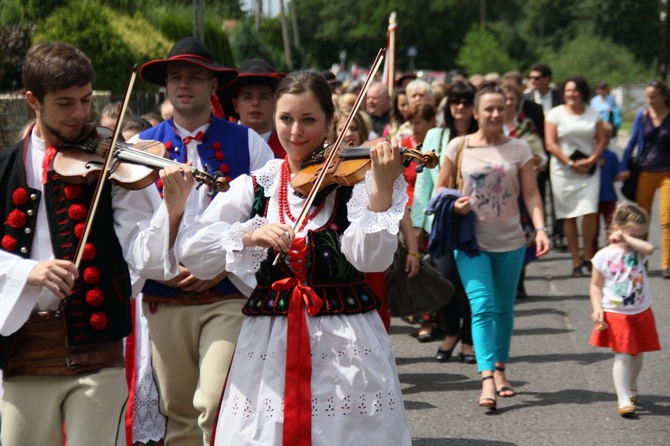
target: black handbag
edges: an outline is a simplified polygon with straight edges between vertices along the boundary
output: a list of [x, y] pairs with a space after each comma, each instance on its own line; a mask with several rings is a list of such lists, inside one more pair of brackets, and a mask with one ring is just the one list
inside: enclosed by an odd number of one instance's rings
[[[585, 154], [578, 149], [577, 149], [570, 155], [569, 159], [573, 161], [576, 161], [582, 159], [588, 158], [588, 155]], [[591, 167], [587, 173], [591, 176], [595, 173], [597, 167], [597, 163], [594, 163]]]
[[419, 260], [419, 272], [415, 277], [408, 279], [405, 269], [407, 254], [407, 248], [400, 245], [395, 253], [393, 263], [385, 273], [387, 289], [387, 303], [391, 317], [406, 316], [433, 311], [443, 307], [453, 298], [455, 291], [453, 284], [439, 273], [430, 256], [422, 256]]
[[636, 202], [637, 187], [641, 170], [641, 162], [646, 156], [649, 150], [649, 144], [646, 143], [639, 155], [635, 157], [631, 157], [628, 161], [628, 169], [631, 175], [625, 180], [624, 180], [620, 189], [623, 196], [630, 201]]

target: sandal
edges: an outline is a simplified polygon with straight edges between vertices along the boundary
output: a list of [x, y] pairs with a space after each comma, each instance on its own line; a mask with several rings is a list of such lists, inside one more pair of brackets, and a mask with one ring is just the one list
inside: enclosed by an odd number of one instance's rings
[[[501, 387], [496, 389], [496, 394], [500, 397], [506, 398], [513, 397], [517, 394], [516, 393], [513, 388], [506, 386]], [[495, 368], [496, 371], [503, 373], [505, 372], [505, 367], [501, 367], [497, 366]]]
[[581, 268], [582, 266], [583, 265], [579, 265], [575, 267], [574, 268], [572, 272], [571, 277], [575, 278], [579, 278], [584, 276], [584, 275]]
[[[495, 398], [485, 397], [486, 398], [481, 398], [478, 403], [479, 406], [486, 409], [489, 412], [495, 411], [497, 407], [497, 403]], [[482, 383], [487, 380], [492, 379], [493, 379], [493, 374], [482, 378]]]

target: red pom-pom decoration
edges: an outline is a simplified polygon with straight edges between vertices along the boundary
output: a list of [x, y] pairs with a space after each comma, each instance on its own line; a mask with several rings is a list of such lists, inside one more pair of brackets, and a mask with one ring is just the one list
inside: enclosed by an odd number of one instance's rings
[[212, 144], [213, 149], [218, 150], [222, 149], [221, 148], [221, 146], [220, 142], [217, 141]]
[[95, 308], [103, 304], [104, 298], [103, 292], [99, 288], [95, 288], [87, 291], [85, 298], [87, 303]]
[[164, 143], [164, 146], [166, 150], [170, 150], [172, 147], [172, 143], [169, 141], [168, 141]]
[[105, 330], [108, 322], [106, 314], [101, 312], [97, 312], [92, 314], [90, 318], [90, 324], [93, 329], [97, 331]]
[[81, 222], [83, 223], [78, 223], [75, 225], [74, 232], [75, 236], [79, 239], [81, 238], [85, 229], [85, 223]]
[[215, 155], [214, 155], [217, 160], [222, 161], [224, 159], [224, 155], [223, 152], [219, 151], [215, 152]]
[[28, 192], [26, 189], [22, 188], [18, 188], [13, 192], [12, 196], [12, 200], [15, 206], [22, 206], [27, 203], [29, 196]]
[[79, 204], [72, 204], [68, 209], [68, 214], [71, 219], [75, 221], [82, 220], [86, 218], [87, 209], [86, 206]]
[[163, 183], [162, 179], [158, 179], [156, 182], [156, 185], [159, 190], [162, 190], [163, 188]]
[[6, 222], [10, 227], [15, 228], [23, 228], [26, 224], [26, 215], [24, 212], [17, 209], [13, 209], [9, 214]]
[[92, 285], [94, 285], [98, 283], [100, 279], [100, 274], [99, 270], [95, 267], [91, 266], [84, 269], [83, 275], [83, 279], [85, 283]]
[[233, 180], [231, 176], [226, 176], [224, 177], [225, 179], [228, 183], [232, 182], [232, 180]]
[[64, 193], [67, 199], [71, 201], [75, 200], [80, 194], [81, 194], [82, 190], [81, 186], [77, 185], [68, 185], [64, 187]]
[[226, 164], [222, 164], [219, 166], [219, 170], [223, 173], [225, 173], [229, 172], [230, 169], [228, 165]]
[[13, 237], [9, 235], [5, 235], [2, 239], [1, 244], [3, 249], [9, 252], [11, 252], [15, 250], [17, 245], [17, 240]]
[[86, 243], [83, 250], [82, 257], [83, 260], [89, 261], [95, 258], [96, 253], [96, 249], [94, 245], [91, 243]]

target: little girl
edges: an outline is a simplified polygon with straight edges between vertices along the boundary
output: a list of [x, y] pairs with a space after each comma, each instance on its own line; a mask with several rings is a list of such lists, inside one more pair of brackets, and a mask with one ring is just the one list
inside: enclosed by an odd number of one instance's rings
[[651, 298], [645, 266], [645, 261], [654, 251], [654, 246], [643, 239], [648, 229], [648, 217], [645, 211], [635, 205], [628, 203], [621, 203], [617, 208], [613, 218], [612, 233], [609, 238], [610, 245], [598, 251], [592, 260], [593, 268], [590, 289], [590, 294], [593, 311], [592, 319], [597, 323], [589, 342], [593, 346], [611, 348], [614, 353], [613, 378], [618, 400], [618, 414], [624, 417], [635, 416], [637, 397], [637, 379], [643, 363], [643, 352], [658, 351], [660, 347], [653, 314], [651, 308]]

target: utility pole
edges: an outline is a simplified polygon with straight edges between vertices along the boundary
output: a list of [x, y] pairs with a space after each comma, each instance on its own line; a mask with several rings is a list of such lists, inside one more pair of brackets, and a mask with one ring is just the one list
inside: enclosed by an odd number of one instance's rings
[[255, 21], [255, 33], [258, 35], [260, 32], [262, 16], [262, 0], [256, 0]]
[[665, 23], [664, 43], [663, 48], [663, 53], [661, 59], [661, 77], [663, 80], [667, 80], [668, 65], [669, 61], [668, 59], [670, 48], [670, 0], [666, 0], [666, 10], [661, 13], [661, 18]]
[[193, 37], [197, 40], [204, 43], [204, 0], [194, 0], [194, 22]]
[[280, 17], [282, 32], [282, 37], [283, 41], [286, 60], [288, 65], [289, 69], [293, 69], [293, 64], [291, 50], [291, 46], [289, 36], [288, 27], [285, 14], [284, 4], [284, 0], [279, 0], [280, 10]]
[[289, 4], [292, 23], [294, 44], [298, 50], [301, 46], [298, 27], [297, 12], [298, 7], [297, 6], [297, 0], [290, 0]]
[[480, 0], [480, 25], [482, 28], [485, 24], [486, 18], [486, 0]]

